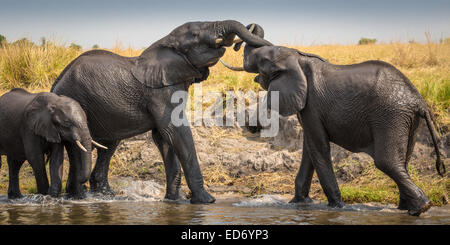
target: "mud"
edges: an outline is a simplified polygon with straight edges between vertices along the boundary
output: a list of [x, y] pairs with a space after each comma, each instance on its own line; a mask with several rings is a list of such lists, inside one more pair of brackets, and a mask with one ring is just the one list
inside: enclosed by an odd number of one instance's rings
[[[300, 165], [302, 152], [303, 132], [296, 117], [280, 118], [280, 133], [274, 138], [261, 138], [258, 133], [253, 133], [245, 127], [199, 127], [191, 126], [199, 162], [204, 175], [207, 188], [214, 192], [236, 192], [248, 195], [261, 194], [262, 188], [271, 193], [293, 193], [293, 181]], [[112, 176], [129, 176], [141, 179], [149, 179], [154, 180], [164, 185], [165, 179], [162, 159], [156, 147], [151, 138], [151, 132], [125, 140], [119, 146], [112, 163]], [[331, 143], [331, 155], [336, 176], [340, 184], [354, 180], [361, 176], [368, 167], [373, 164], [373, 159], [365, 153], [353, 153]], [[421, 123], [419, 130], [415, 147], [409, 163], [423, 178], [438, 178], [435, 168], [435, 154], [431, 139], [425, 123]], [[450, 132], [440, 138], [439, 147], [445, 164], [449, 169], [450, 143]], [[274, 173], [279, 173], [279, 178], [275, 180], [269, 179], [259, 184], [248, 185], [247, 181], [255, 181], [254, 175], [268, 175]], [[276, 188], [271, 189], [271, 181], [279, 182]], [[316, 176], [313, 180], [313, 185], [318, 183]], [[189, 192], [184, 183], [183, 191]], [[313, 194], [319, 192], [319, 190], [312, 190]], [[448, 200], [448, 196], [443, 198]]]

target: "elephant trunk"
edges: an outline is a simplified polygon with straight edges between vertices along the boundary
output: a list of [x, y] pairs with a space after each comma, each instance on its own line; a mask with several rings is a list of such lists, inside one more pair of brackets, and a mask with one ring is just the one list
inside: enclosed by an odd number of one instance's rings
[[84, 148], [83, 150], [80, 146], [78, 146], [82, 149], [80, 150], [81, 154], [81, 164], [78, 175], [78, 179], [82, 185], [84, 183], [89, 179], [91, 171], [92, 165], [92, 156], [91, 158], [92, 148], [91, 138], [90, 136], [88, 128], [84, 129], [81, 137], [81, 141], [79, 141]]
[[[245, 71], [250, 72], [257, 73], [256, 64], [251, 65], [249, 61], [248, 62], [248, 57], [252, 50], [256, 48], [260, 47], [260, 45], [252, 45], [251, 43], [247, 43], [244, 50], [244, 67], [235, 67], [228, 64], [224, 61], [220, 60], [223, 65], [229, 69], [233, 70], [234, 71]], [[246, 29], [251, 29], [252, 31], [252, 35], [261, 39], [264, 40], [264, 31], [262, 27], [260, 25], [256, 24], [251, 24], [246, 27]], [[242, 45], [242, 41], [241, 43], [236, 43], [234, 47], [234, 50], [238, 51]]]
[[237, 21], [231, 20], [225, 20], [227, 21], [218, 22], [220, 23], [218, 29], [222, 32], [223, 36], [227, 36], [231, 34], [235, 34], [248, 44], [252, 46], [258, 47], [265, 46], [273, 46], [273, 44], [262, 38], [258, 36], [252, 34], [244, 25]]
[[[259, 48], [258, 47], [247, 43], [244, 49], [244, 69], [248, 72], [258, 73], [257, 72], [256, 64], [250, 64], [248, 57], [255, 48]], [[256, 24], [255, 28], [254, 29], [253, 34], [261, 38], [264, 38], [264, 31], [262, 27]]]

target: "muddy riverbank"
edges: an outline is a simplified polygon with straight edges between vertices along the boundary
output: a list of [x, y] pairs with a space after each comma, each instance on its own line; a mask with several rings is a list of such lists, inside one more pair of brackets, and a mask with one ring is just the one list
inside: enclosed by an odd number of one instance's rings
[[[192, 127], [197, 153], [205, 180], [206, 187], [213, 193], [237, 193], [249, 196], [264, 194], [294, 194], [294, 180], [300, 165], [302, 150], [303, 131], [295, 116], [281, 119], [280, 124], [280, 133], [274, 138], [262, 138], [259, 133], [253, 133], [244, 127]], [[396, 203], [398, 199], [398, 191], [395, 183], [380, 171], [375, 168], [371, 157], [363, 153], [352, 153], [336, 145], [332, 145], [332, 158], [334, 170], [345, 202], [365, 202]], [[151, 138], [152, 132], [121, 142], [110, 168], [112, 176], [130, 176], [137, 179], [154, 180], [164, 185], [164, 167], [158, 151]], [[416, 184], [425, 191], [435, 205], [443, 205], [448, 203], [448, 193], [450, 186], [448, 174], [443, 178], [436, 173], [435, 166], [435, 154], [428, 130], [423, 123], [418, 130], [417, 142], [409, 164], [409, 172]], [[441, 137], [439, 147], [445, 164], [449, 167], [450, 145], [450, 133]], [[316, 175], [314, 175], [311, 193], [312, 197], [321, 200], [325, 199]], [[184, 181], [182, 191], [189, 193]]]
[[[253, 133], [244, 127], [192, 127], [197, 154], [204, 177], [206, 188], [214, 195], [233, 193], [249, 197], [266, 194], [294, 195], [294, 180], [300, 165], [302, 153], [302, 129], [295, 117], [281, 118], [280, 125], [280, 133], [274, 138], [262, 138], [259, 133]], [[372, 158], [363, 153], [352, 153], [332, 144], [332, 158], [334, 170], [345, 202], [350, 203], [376, 202], [386, 204], [396, 204], [398, 200], [398, 190], [394, 182], [374, 167]], [[150, 180], [163, 186], [165, 185], [164, 165], [157, 149], [151, 138], [151, 132], [122, 141], [111, 161], [109, 176], [111, 180], [126, 177], [136, 180]], [[427, 128], [423, 124], [419, 129], [417, 142], [409, 164], [409, 171], [413, 180], [428, 196], [434, 205], [439, 206], [447, 204], [450, 185], [448, 174], [444, 177], [440, 177], [435, 171], [435, 154]], [[29, 164], [24, 164], [20, 176], [21, 189], [24, 194], [36, 192], [34, 177]], [[450, 169], [450, 134], [448, 133], [441, 137], [439, 146], [445, 165]], [[5, 159], [3, 159], [3, 165], [0, 171], [0, 194], [6, 194], [8, 181], [8, 171]], [[315, 174], [311, 189], [311, 197], [316, 200], [324, 201], [325, 197]], [[189, 191], [183, 177], [182, 193], [189, 198]], [[120, 186], [111, 185], [118, 194], [123, 192]], [[67, 176], [68, 164], [66, 159], [64, 180]]]

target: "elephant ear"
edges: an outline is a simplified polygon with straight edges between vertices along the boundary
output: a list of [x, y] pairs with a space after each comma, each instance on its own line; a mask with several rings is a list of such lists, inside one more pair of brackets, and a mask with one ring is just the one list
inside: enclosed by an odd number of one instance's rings
[[37, 95], [37, 97], [28, 105], [25, 113], [25, 117], [26, 123], [29, 129], [37, 135], [45, 138], [48, 142], [57, 143], [61, 143], [61, 138], [57, 129], [52, 121], [52, 115], [54, 111], [56, 105], [48, 104], [45, 96]]
[[289, 116], [297, 113], [302, 110], [306, 106], [307, 92], [307, 79], [296, 57], [292, 56], [285, 60], [285, 70], [281, 72], [276, 78], [269, 83], [267, 99], [268, 107], [272, 109], [271, 100], [271, 92], [275, 91], [279, 91], [279, 107], [278, 111], [280, 115], [285, 116]]
[[147, 87], [152, 88], [161, 88], [185, 82], [196, 82], [202, 79], [204, 75], [191, 65], [185, 56], [175, 51], [174, 49], [165, 47], [158, 47], [158, 48], [147, 50], [136, 60], [135, 64], [131, 69], [133, 76]]

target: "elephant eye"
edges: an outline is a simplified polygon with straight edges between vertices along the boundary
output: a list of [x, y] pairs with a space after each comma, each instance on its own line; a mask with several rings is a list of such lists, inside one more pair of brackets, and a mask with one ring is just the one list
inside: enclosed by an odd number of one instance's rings
[[66, 119], [62, 121], [61, 121], [60, 125], [64, 127], [69, 128], [71, 125], [70, 120]]

